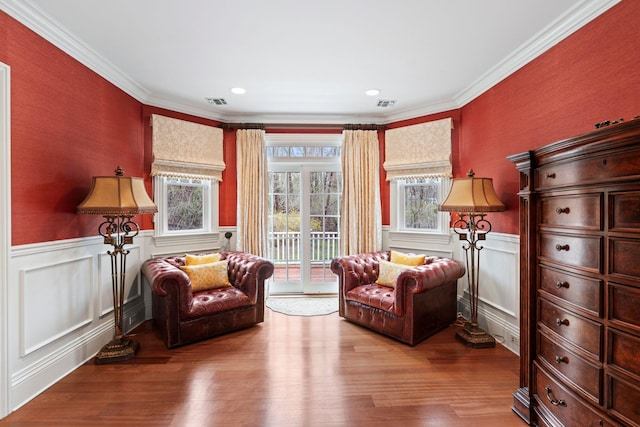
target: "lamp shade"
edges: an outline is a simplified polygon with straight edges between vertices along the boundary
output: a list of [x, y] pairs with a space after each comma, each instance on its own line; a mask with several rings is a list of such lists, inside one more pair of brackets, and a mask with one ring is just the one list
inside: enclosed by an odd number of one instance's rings
[[77, 213], [82, 214], [123, 215], [131, 215], [151, 213], [157, 212], [157, 207], [149, 197], [144, 186], [144, 182], [142, 178], [130, 177], [123, 176], [124, 172], [119, 166], [115, 176], [99, 176], [93, 177], [92, 184], [89, 194], [85, 199], [77, 208]]
[[493, 182], [491, 178], [475, 178], [473, 170], [469, 170], [467, 178], [454, 179], [449, 194], [443, 203], [438, 206], [438, 210], [450, 212], [477, 213], [505, 211], [505, 207], [496, 194], [493, 186]]

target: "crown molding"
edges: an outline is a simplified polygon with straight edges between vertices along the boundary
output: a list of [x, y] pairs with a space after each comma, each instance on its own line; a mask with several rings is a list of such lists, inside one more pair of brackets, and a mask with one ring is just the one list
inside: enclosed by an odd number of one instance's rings
[[260, 114], [247, 114], [221, 113], [154, 96], [145, 88], [74, 36], [29, 0], [0, 0], [0, 7], [10, 15], [41, 36], [142, 103], [149, 105], [223, 122], [302, 123], [361, 123], [386, 124], [459, 108], [464, 106], [513, 73], [555, 45], [622, 0], [582, 0], [483, 75], [449, 99], [440, 100], [432, 104], [379, 114]]
[[435, 114], [460, 108], [462, 106], [453, 100], [451, 99], [446, 99], [438, 102], [423, 106], [408, 109], [400, 110], [391, 114], [386, 115], [384, 124], [408, 120], [427, 115]]
[[203, 118], [224, 122], [228, 122], [228, 117], [215, 111], [209, 109], [197, 107], [190, 105], [159, 97], [153, 95], [149, 95], [144, 103], [149, 106], [170, 110]]
[[618, 3], [623, 0], [583, 0], [535, 35], [524, 44], [467, 87], [454, 96], [454, 103], [460, 108], [468, 103], [551, 48]]
[[131, 96], [141, 102], [146, 103], [150, 92], [123, 72], [116, 66], [66, 30], [63, 26], [43, 12], [38, 6], [28, 0], [0, 0], [0, 7], [11, 16], [42, 37]]

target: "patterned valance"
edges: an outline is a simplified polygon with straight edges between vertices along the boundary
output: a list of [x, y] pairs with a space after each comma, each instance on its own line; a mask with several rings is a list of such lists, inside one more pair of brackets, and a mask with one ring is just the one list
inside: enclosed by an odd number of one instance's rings
[[386, 181], [397, 179], [416, 177], [452, 177], [451, 152], [451, 131], [453, 124], [451, 117], [440, 120], [388, 130], [385, 133], [385, 158], [384, 167], [386, 171]]
[[153, 151], [152, 174], [164, 176], [222, 180], [222, 172], [226, 166], [223, 159], [223, 133], [222, 129], [153, 114], [151, 118]]

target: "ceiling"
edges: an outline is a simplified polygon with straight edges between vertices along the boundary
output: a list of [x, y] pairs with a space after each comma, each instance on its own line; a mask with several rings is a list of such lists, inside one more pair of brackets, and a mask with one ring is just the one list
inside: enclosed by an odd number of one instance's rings
[[[321, 1], [291, 0], [0, 0], [0, 7], [145, 104], [229, 122], [298, 123], [385, 123], [461, 107], [620, 0], [325, 0]], [[227, 105], [211, 105], [205, 98], [225, 99]], [[230, 92], [233, 86], [247, 89], [241, 96]], [[364, 95], [369, 88], [381, 90], [377, 96]], [[392, 106], [378, 107], [378, 101], [396, 101]]]

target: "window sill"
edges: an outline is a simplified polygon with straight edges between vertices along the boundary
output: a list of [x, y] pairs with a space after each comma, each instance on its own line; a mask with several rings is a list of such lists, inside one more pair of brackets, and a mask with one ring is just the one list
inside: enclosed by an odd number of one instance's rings
[[174, 246], [178, 244], [200, 245], [205, 244], [213, 246], [217, 246], [219, 242], [219, 233], [199, 233], [197, 234], [182, 234], [170, 235], [154, 236], [154, 242], [157, 247], [163, 247]]
[[389, 239], [392, 247], [396, 243], [400, 242], [405, 243], [429, 244], [448, 245], [451, 239], [451, 234], [446, 233], [428, 232], [400, 231], [389, 231]]

